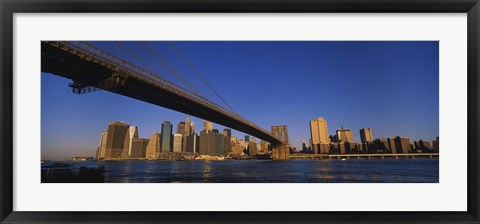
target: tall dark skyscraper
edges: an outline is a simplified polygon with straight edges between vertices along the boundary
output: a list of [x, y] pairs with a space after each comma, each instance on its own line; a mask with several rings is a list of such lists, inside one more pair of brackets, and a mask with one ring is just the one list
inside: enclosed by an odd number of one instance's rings
[[250, 136], [249, 135], [245, 135], [245, 141], [248, 142], [250, 141]]
[[161, 142], [161, 151], [162, 153], [171, 151], [172, 149], [172, 124], [168, 121], [164, 121], [162, 125]]
[[120, 122], [113, 122], [109, 124], [109, 125], [106, 143], [105, 156], [105, 160], [116, 158], [120, 158], [124, 149], [128, 148], [129, 138], [128, 133], [130, 125]]
[[199, 149], [198, 145], [199, 141], [199, 136], [198, 138], [197, 134], [191, 134], [186, 137], [186, 150], [184, 151], [191, 153], [199, 153]]

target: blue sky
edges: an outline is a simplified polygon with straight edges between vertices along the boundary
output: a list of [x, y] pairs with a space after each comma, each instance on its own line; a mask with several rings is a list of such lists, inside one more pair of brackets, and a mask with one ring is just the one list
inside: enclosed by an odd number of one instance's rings
[[[240, 115], [269, 130], [272, 125], [288, 125], [290, 142], [300, 150], [302, 141], [310, 139], [309, 120], [323, 116], [328, 122], [329, 135], [342, 127], [351, 129], [356, 141], [360, 141], [359, 128], [371, 127], [374, 137], [407, 136], [411, 141], [421, 139], [433, 140], [439, 134], [439, 86], [438, 41], [343, 42], [323, 41], [243, 41], [239, 42], [223, 41], [180, 41], [174, 43], [207, 81]], [[105, 91], [101, 91], [80, 95], [73, 94], [68, 88], [69, 79], [41, 72], [42, 126], [42, 159], [66, 159], [74, 155], [93, 156], [100, 140], [100, 133], [113, 121], [121, 121], [138, 126], [140, 137], [149, 138], [154, 131], [160, 132], [162, 121], [169, 120], [175, 125], [187, 116], [178, 112]], [[166, 42], [149, 42], [152, 46], [172, 64], [203, 95], [220, 105], [225, 106], [188, 67]], [[122, 45], [131, 51], [155, 72], [185, 88], [187, 87], [181, 82], [138, 42], [123, 42]], [[142, 66], [117, 45], [111, 42], [90, 42], [97, 46], [137, 65]], [[191, 116], [196, 125], [197, 133], [202, 127], [202, 120]], [[243, 138], [244, 134], [233, 130], [232, 134]], [[214, 124], [214, 128], [221, 129], [225, 127]]]

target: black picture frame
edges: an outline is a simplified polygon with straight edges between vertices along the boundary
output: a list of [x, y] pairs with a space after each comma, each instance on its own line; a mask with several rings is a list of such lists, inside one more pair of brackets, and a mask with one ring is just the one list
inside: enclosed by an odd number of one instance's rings
[[[0, 197], [0, 220], [4, 223], [146, 223], [225, 223], [229, 222], [242, 223], [365, 223], [377, 222], [414, 223], [479, 223], [479, 145], [478, 127], [479, 97], [479, 18], [480, 8], [478, 0], [299, 0], [223, 0], [145, 0], [141, 1], [129, 0], [87, 0], [83, 1], [51, 0], [0, 0], [1, 16], [1, 37], [0, 48], [2, 52], [0, 66], [2, 73], [0, 77], [1, 111], [1, 131], [0, 135], [1, 149], [0, 184], [1, 188]], [[468, 14], [468, 206], [468, 212], [270, 212], [18, 212], [12, 210], [13, 200], [13, 116], [13, 13], [79, 13], [81, 12], [99, 13], [136, 12], [146, 13], [159, 12], [202, 13], [308, 13], [318, 12], [331, 13], [415, 13], [419, 12], [432, 13], [449, 13], [462, 12]]]

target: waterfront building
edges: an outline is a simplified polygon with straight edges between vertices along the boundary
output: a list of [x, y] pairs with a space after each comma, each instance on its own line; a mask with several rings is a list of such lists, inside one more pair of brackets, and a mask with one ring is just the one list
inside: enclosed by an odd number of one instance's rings
[[249, 156], [253, 156], [257, 155], [257, 146], [256, 148], [257, 144], [255, 142], [251, 141], [250, 143], [249, 141], [248, 148], [248, 152]]
[[203, 122], [203, 131], [209, 131], [213, 130], [213, 123], [209, 121], [205, 120]]
[[345, 142], [338, 142], [339, 152], [341, 154], [346, 154], [346, 151]]
[[223, 135], [224, 141], [223, 139], [224, 144], [224, 148], [223, 153], [226, 154], [230, 153], [232, 150], [232, 146], [230, 142], [231, 136], [231, 129], [224, 129], [222, 133]]
[[161, 139], [160, 134], [156, 132], [154, 132], [151, 137], [147, 145], [146, 154], [146, 158], [149, 159], [156, 159], [159, 157], [160, 153], [161, 145], [160, 146]]
[[336, 154], [340, 153], [339, 146], [340, 145], [336, 142], [333, 142], [329, 144], [330, 152], [332, 154]]
[[205, 131], [205, 130], [200, 133], [200, 142], [199, 153], [205, 155], [211, 155], [215, 154], [215, 138], [217, 133], [218, 135], [218, 130], [215, 129], [210, 131]]
[[198, 153], [199, 148], [198, 143], [199, 145], [199, 136], [196, 134], [191, 134], [186, 137], [186, 152], [191, 153]]
[[161, 135], [161, 152], [164, 153], [172, 151], [172, 145], [173, 147], [172, 140], [172, 124], [168, 121], [164, 121], [161, 127], [162, 130]]
[[362, 153], [366, 152], [363, 150], [365, 150], [363, 146], [363, 143], [356, 143], [355, 146], [357, 153]]
[[237, 137], [233, 137], [231, 138], [232, 146], [232, 151], [235, 156], [238, 156], [243, 154], [244, 148], [243, 143], [244, 145], [244, 140], [238, 140]]
[[216, 155], [221, 155], [225, 154], [225, 135], [224, 137], [223, 133], [215, 133], [215, 138], [214, 147], [215, 149], [213, 154]]
[[351, 142], [351, 143], [355, 142], [353, 137], [353, 133], [349, 130], [351, 129], [344, 129], [343, 127], [340, 129], [336, 130], [337, 140], [339, 142]]
[[130, 158], [132, 149], [132, 145], [133, 139], [139, 138], [138, 137], [138, 128], [135, 126], [131, 126], [129, 127], [128, 136], [128, 143], [125, 144], [125, 147], [122, 153], [122, 158]]
[[[409, 153], [410, 149], [411, 150], [410, 146], [410, 142], [409, 138], [405, 137], [397, 136], [395, 138], [395, 143], [396, 153]], [[393, 154], [393, 151], [392, 152]]]
[[209, 133], [207, 135], [207, 142], [208, 140], [207, 146], [208, 146], [207, 150], [207, 154], [210, 155], [217, 155], [218, 148], [216, 146], [216, 140], [218, 137], [219, 132], [218, 129], [214, 129]]
[[130, 158], [145, 158], [146, 156], [147, 144], [148, 146], [149, 139], [141, 138], [136, 138], [132, 140], [132, 148], [130, 156]]
[[181, 134], [174, 134], [173, 137], [173, 152], [177, 152], [178, 153], [182, 152], [182, 141], [183, 135]]
[[96, 158], [97, 160], [104, 159], [105, 157], [106, 146], [108, 134], [108, 128], [101, 133], [100, 144], [98, 148], [97, 158]]
[[418, 150], [421, 150], [421, 152], [426, 153], [431, 152], [432, 148], [430, 142], [426, 141], [424, 141], [420, 139], [417, 143], [417, 141], [414, 141], [415, 148]]
[[364, 143], [371, 142], [373, 139], [372, 129], [370, 128], [362, 128], [361, 130], [360, 128], [360, 133], [361, 143]]
[[344, 142], [345, 148], [345, 153], [347, 154], [358, 153], [357, 149], [356, 148], [356, 143], [350, 142]]
[[321, 143], [319, 144], [318, 145], [319, 150], [318, 153], [323, 154], [328, 154], [330, 149], [330, 148], [329, 144]]
[[433, 140], [432, 142], [433, 152], [435, 153], [439, 153], [439, 138], [437, 135], [436, 140]]
[[202, 130], [200, 133], [199, 140], [200, 143], [198, 144], [200, 145], [199, 150], [199, 154], [206, 155], [207, 153], [207, 132], [206, 130]]
[[108, 160], [109, 159], [119, 159], [121, 156], [125, 148], [128, 148], [128, 137], [129, 139], [128, 133], [130, 125], [126, 124], [122, 122], [113, 122], [109, 124], [106, 144], [105, 155], [104, 159]]
[[395, 137], [390, 137], [392, 138], [387, 138], [388, 143], [389, 147], [389, 152], [393, 154], [399, 153], [397, 151]]
[[309, 122], [310, 123], [311, 143], [311, 148], [315, 154], [321, 153], [320, 146], [320, 144], [330, 144], [330, 139], [328, 136], [328, 129], [326, 120], [322, 117], [317, 117], [319, 118], [314, 119]]
[[[368, 149], [369, 147], [369, 153], [386, 153], [390, 151], [389, 148], [388, 140], [384, 138], [379, 138], [374, 140], [369, 144]], [[398, 151], [398, 148], [397, 149]]]
[[368, 153], [370, 152], [370, 148], [369, 148], [371, 144], [371, 142], [366, 142], [368, 143], [361, 143], [362, 152], [364, 153]]
[[269, 145], [268, 142], [267, 142], [263, 140], [261, 140], [259, 149], [262, 154], [268, 154], [269, 152], [269, 148], [268, 150]]

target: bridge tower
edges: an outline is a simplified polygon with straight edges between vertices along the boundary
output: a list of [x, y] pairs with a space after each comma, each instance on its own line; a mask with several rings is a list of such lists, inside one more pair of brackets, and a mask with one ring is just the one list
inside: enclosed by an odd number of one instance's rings
[[288, 160], [290, 156], [289, 153], [288, 131], [288, 129], [286, 125], [280, 125], [278, 126], [272, 126], [272, 134], [277, 137], [283, 140], [283, 144], [280, 144], [272, 145], [273, 147], [272, 156], [274, 160]]

